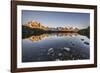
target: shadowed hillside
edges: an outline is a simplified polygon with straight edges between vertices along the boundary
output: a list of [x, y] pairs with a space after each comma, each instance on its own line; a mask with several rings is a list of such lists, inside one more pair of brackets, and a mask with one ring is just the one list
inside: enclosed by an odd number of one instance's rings
[[22, 26], [22, 38], [28, 37], [32, 35], [39, 35], [45, 32], [44, 30], [36, 28], [32, 29], [34, 28], [30, 28], [26, 26]]
[[82, 35], [84, 35], [88, 37], [89, 39], [90, 37], [90, 27], [88, 27], [86, 28], [81, 30], [80, 29], [78, 33]]

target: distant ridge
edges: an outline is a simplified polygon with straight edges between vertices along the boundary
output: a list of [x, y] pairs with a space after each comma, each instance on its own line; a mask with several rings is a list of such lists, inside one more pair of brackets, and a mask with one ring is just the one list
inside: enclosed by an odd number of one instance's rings
[[80, 30], [78, 28], [68, 27], [63, 27], [51, 28], [47, 26], [45, 26], [39, 22], [35, 21], [30, 21], [28, 22], [22, 26], [26, 26], [33, 29], [40, 29], [48, 31], [63, 31], [74, 32], [78, 32]]

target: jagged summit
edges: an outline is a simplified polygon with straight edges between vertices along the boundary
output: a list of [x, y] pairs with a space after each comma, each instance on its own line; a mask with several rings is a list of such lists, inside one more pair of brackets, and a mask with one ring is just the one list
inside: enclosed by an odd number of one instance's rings
[[35, 21], [30, 21], [25, 24], [23, 25], [29, 27], [29, 28], [33, 28], [34, 30], [34, 28], [46, 30], [55, 31], [63, 31], [74, 32], [78, 32], [79, 30], [80, 29], [73, 27], [75, 28], [71, 27], [63, 27], [51, 28], [47, 26], [45, 26], [39, 22]]
[[26, 26], [32, 28], [37, 28], [46, 30], [47, 29], [49, 28], [46, 26], [44, 26], [40, 23], [36, 21], [29, 21], [28, 23], [23, 26]]

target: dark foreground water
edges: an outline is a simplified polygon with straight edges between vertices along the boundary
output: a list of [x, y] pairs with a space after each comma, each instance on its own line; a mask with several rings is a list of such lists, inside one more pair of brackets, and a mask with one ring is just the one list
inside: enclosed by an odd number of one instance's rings
[[77, 34], [77, 33], [54, 33], [52, 34], [48, 34], [34, 35], [27, 38], [24, 38], [22, 41], [22, 62], [32, 62], [47, 61], [57, 61], [62, 60], [60, 61], [67, 60], [80, 60], [89, 59], [90, 53], [89, 38], [85, 36]]

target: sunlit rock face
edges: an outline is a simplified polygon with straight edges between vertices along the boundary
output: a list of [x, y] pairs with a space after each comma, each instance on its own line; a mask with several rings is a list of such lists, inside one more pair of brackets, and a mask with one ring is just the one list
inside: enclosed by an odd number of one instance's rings
[[42, 26], [44, 25], [36, 21], [30, 21], [25, 24], [23, 25], [28, 27], [31, 28], [36, 28], [46, 30], [49, 28], [46, 26]]
[[45, 26], [39, 22], [35, 21], [30, 21], [25, 24], [22, 25], [33, 29], [35, 28], [40, 29], [42, 29], [48, 31], [60, 31], [73, 32], [78, 32], [80, 30], [78, 28], [74, 27], [66, 27], [68, 26], [64, 27], [57, 27], [55, 28], [51, 27], [53, 28], [46, 26]]

